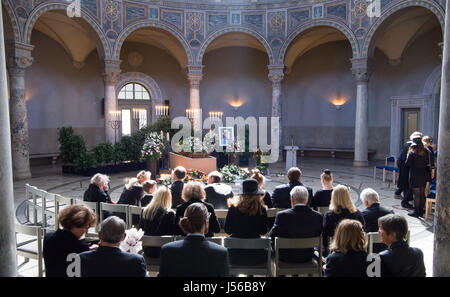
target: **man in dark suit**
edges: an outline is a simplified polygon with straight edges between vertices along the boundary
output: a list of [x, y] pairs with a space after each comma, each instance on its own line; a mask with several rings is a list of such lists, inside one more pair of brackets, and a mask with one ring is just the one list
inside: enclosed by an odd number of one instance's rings
[[[292, 208], [279, 212], [276, 217], [274, 225], [270, 232], [270, 237], [274, 240], [275, 237], [290, 238], [302, 238], [317, 237], [321, 235], [322, 231], [322, 226], [323, 216], [318, 212], [311, 209], [307, 204], [309, 192], [304, 186], [296, 186], [290, 191]], [[284, 262], [289, 262], [300, 263], [307, 262], [311, 260], [315, 249], [299, 249], [285, 250], [281, 249], [280, 252], [279, 259]]]
[[232, 188], [228, 185], [221, 183], [222, 178], [222, 174], [217, 171], [212, 171], [214, 172], [209, 173], [207, 181], [208, 185], [204, 189], [206, 193], [206, 202], [211, 203], [214, 207], [214, 209], [227, 209], [228, 207], [227, 203], [227, 199], [233, 197]]
[[81, 267], [81, 277], [143, 277], [147, 276], [145, 259], [140, 255], [124, 252], [119, 248], [120, 244], [126, 237], [126, 225], [123, 220], [115, 216], [111, 216], [104, 220], [101, 225], [99, 233], [100, 245], [97, 250], [84, 252], [79, 254]]
[[196, 202], [190, 205], [186, 208], [185, 215], [180, 221], [179, 225], [183, 231], [187, 235], [184, 239], [163, 245], [161, 249], [161, 258], [159, 276], [162, 277], [229, 277], [229, 262], [227, 249], [217, 244], [207, 241], [204, 235], [208, 231], [209, 219], [208, 209], [201, 203]]
[[183, 190], [184, 184], [184, 180], [187, 172], [185, 168], [181, 166], [177, 166], [173, 171], [172, 178], [172, 183], [170, 186], [171, 193], [172, 195], [172, 208], [176, 208], [176, 207], [181, 204], [185, 202], [184, 201], [181, 196]]
[[313, 196], [313, 191], [311, 187], [306, 186], [301, 183], [301, 179], [302, 171], [297, 167], [293, 167], [289, 169], [287, 174], [288, 176], [289, 183], [287, 184], [277, 186], [274, 190], [271, 199], [272, 197], [273, 208], [291, 208], [290, 195], [290, 191], [296, 186], [304, 186], [308, 191], [308, 199], [307, 206], [311, 205], [311, 200]]

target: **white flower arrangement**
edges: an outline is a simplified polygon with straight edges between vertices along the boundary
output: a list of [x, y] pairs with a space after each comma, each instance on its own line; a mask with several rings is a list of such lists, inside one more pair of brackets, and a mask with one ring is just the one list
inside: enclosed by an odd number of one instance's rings
[[148, 135], [147, 136], [141, 151], [141, 159], [144, 160], [148, 159], [152, 160], [156, 160], [160, 158], [161, 158], [164, 149], [164, 145], [161, 137], [160, 134], [156, 133], [157, 132], [153, 132]]
[[144, 234], [144, 231], [141, 229], [137, 230], [136, 228], [131, 228], [133, 229], [126, 230], [126, 238], [121, 243], [120, 248], [125, 252], [133, 253], [137, 254], [141, 249], [142, 251], [142, 243], [140, 240]]

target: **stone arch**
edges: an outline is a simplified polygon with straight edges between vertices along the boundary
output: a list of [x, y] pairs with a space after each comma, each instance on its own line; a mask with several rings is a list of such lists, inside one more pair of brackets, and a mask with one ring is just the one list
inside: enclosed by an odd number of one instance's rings
[[225, 34], [230, 33], [236, 32], [241, 33], [245, 33], [255, 38], [263, 45], [266, 50], [267, 54], [269, 58], [269, 64], [271, 65], [275, 63], [273, 52], [269, 44], [265, 38], [261, 34], [254, 30], [248, 28], [240, 27], [227, 27], [216, 31], [210, 35], [208, 37], [203, 43], [197, 55], [196, 61], [198, 65], [202, 65], [203, 56], [210, 43], [217, 38]]
[[16, 15], [9, 2], [10, 1], [2, 1], [2, 3], [6, 9], [6, 12], [10, 20], [10, 23], [13, 30], [14, 36], [14, 41], [17, 42], [21, 42], [22, 38], [18, 20], [17, 21]]
[[442, 65], [440, 64], [436, 66], [427, 78], [426, 83], [425, 81], [424, 87], [422, 93], [424, 95], [430, 95], [434, 94], [438, 92], [440, 86], [439, 83], [441, 81], [442, 69]]
[[[101, 27], [94, 18], [89, 11], [82, 7], [81, 8], [81, 18], [88, 23], [91, 27], [97, 34], [98, 39], [93, 41], [97, 44], [97, 49], [100, 59], [106, 59], [111, 58], [111, 51], [109, 43]], [[30, 14], [25, 25], [23, 40], [26, 44], [30, 44], [32, 31], [37, 20], [40, 16], [49, 11], [54, 10], [66, 10], [70, 3], [45, 3], [35, 8]]]
[[139, 72], [127, 72], [119, 75], [115, 88], [116, 92], [116, 99], [118, 94], [122, 87], [129, 83], [134, 82], [142, 84], [150, 93], [151, 114], [150, 123], [156, 118], [155, 109], [156, 104], [163, 104], [163, 98], [161, 90], [159, 86], [153, 78], [143, 73]]
[[284, 64], [285, 57], [287, 50], [293, 41], [298, 35], [311, 28], [318, 27], [331, 27], [339, 31], [346, 36], [347, 40], [350, 42], [352, 49], [353, 57], [359, 57], [360, 51], [358, 42], [356, 37], [352, 31], [347, 25], [337, 21], [331, 20], [312, 20], [298, 27], [291, 33], [283, 44], [280, 50], [278, 57], [278, 64]]
[[422, 7], [427, 9], [431, 11], [436, 17], [441, 25], [442, 32], [444, 32], [444, 22], [445, 13], [443, 9], [436, 3], [432, 1], [402, 1], [402, 2], [394, 4], [386, 9], [384, 13], [380, 17], [376, 19], [375, 23], [370, 27], [364, 38], [362, 47], [361, 52], [361, 57], [368, 57], [370, 53], [371, 47], [373, 47], [374, 37], [379, 28], [384, 22], [388, 18], [396, 12], [402, 9], [409, 7]]
[[123, 44], [127, 37], [132, 33], [137, 30], [145, 27], [149, 27], [158, 28], [166, 31], [171, 34], [180, 42], [184, 49], [187, 57], [187, 63], [188, 65], [193, 63], [193, 55], [191, 50], [187, 42], [182, 34], [173, 26], [156, 21], [152, 20], [147, 20], [145, 21], [137, 22], [130, 26], [129, 26], [122, 31], [116, 41], [114, 48], [113, 55], [116, 59], [120, 59], [120, 52]]

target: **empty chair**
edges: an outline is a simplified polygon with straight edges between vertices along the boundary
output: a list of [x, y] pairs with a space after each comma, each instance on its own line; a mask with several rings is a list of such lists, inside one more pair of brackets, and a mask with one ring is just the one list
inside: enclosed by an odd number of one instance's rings
[[[18, 270], [25, 264], [29, 262], [29, 259], [36, 259], [38, 263], [38, 276], [42, 278], [44, 271], [43, 264], [42, 241], [42, 228], [39, 226], [29, 226], [25, 225], [15, 224], [16, 242], [16, 253], [21, 256], [25, 258], [25, 262], [18, 266]], [[22, 237], [25, 235], [33, 238], [18, 242], [18, 235]]]
[[[175, 241], [177, 238], [177, 236], [148, 236], [144, 235], [141, 239], [143, 249], [145, 247], [162, 247], [164, 244]], [[148, 271], [153, 272], [159, 272], [160, 260], [160, 258], [157, 258], [145, 257], [147, 268]]]
[[[37, 212], [37, 196], [36, 194], [38, 189], [34, 186], [30, 186], [29, 184], [26, 184], [25, 189], [25, 195], [26, 199], [30, 202], [29, 205], [31, 206], [32, 210], [32, 223], [36, 225], [38, 221]], [[29, 211], [29, 207], [28, 209], [28, 216], [30, 221], [31, 221]]]
[[54, 199], [54, 203], [55, 221], [54, 228], [56, 231], [59, 227], [59, 213], [63, 206], [73, 205], [73, 199], [71, 198], [67, 198], [60, 195], [56, 194]]
[[395, 156], [390, 156], [385, 159], [385, 165], [379, 165], [374, 167], [374, 179], [376, 179], [376, 173], [377, 169], [381, 169], [383, 173], [383, 177], [382, 179], [384, 183], [386, 179], [386, 173], [387, 171], [391, 171], [393, 174], [393, 183], [395, 183], [397, 173], [399, 173], [399, 169], [397, 165], [397, 160]]
[[[129, 227], [131, 223], [129, 217], [129, 211], [128, 209], [129, 205], [123, 204], [113, 204], [101, 202], [100, 205], [100, 222], [104, 222], [103, 221], [107, 216], [112, 215], [119, 217], [125, 221], [127, 228]], [[105, 216], [105, 211], [109, 215]]]
[[135, 224], [132, 222], [139, 222], [140, 219], [142, 214], [143, 207], [129, 205], [128, 208], [129, 225], [128, 228], [136, 227], [137, 228], [139, 227], [139, 223]]
[[310, 275], [314, 275], [322, 276], [322, 265], [323, 267], [322, 257], [318, 256], [317, 259], [311, 259], [311, 261], [304, 263], [291, 263], [283, 262], [279, 260], [279, 249], [285, 249], [316, 248], [319, 254], [318, 255], [322, 255], [322, 240], [321, 235], [317, 237], [307, 238], [283, 238], [275, 237], [275, 276], [286, 275], [305, 274]]
[[261, 275], [272, 276], [271, 265], [270, 246], [271, 242], [270, 238], [260, 238], [250, 239], [226, 237], [224, 240], [224, 247], [231, 249], [256, 250], [266, 249], [267, 253], [267, 261], [261, 264], [255, 265], [242, 265], [230, 264], [230, 275], [236, 276], [240, 274], [253, 275]]

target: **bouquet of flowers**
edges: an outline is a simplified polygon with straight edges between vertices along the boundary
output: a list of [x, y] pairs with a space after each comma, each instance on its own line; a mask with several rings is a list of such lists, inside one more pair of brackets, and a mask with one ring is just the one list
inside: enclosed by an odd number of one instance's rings
[[206, 152], [206, 150], [201, 139], [197, 137], [193, 137], [191, 136], [186, 139], [183, 139], [183, 140], [180, 145], [181, 150], [184, 152]]
[[155, 160], [160, 159], [162, 155], [164, 150], [164, 145], [161, 137], [160, 134], [156, 133], [157, 132], [153, 132], [148, 135], [147, 136], [141, 151], [141, 160], [147, 160], [145, 159]]
[[231, 141], [227, 143], [226, 151], [225, 152], [229, 154], [233, 154], [238, 153], [242, 151], [242, 146], [240, 142], [236, 139], [236, 140]]
[[120, 248], [125, 252], [133, 253], [137, 254], [141, 249], [142, 251], [142, 242], [140, 242], [140, 240], [144, 234], [144, 230], [143, 232], [142, 229], [137, 230], [136, 228], [133, 228], [129, 230], [124, 231], [126, 232], [126, 236], [125, 240], [121, 242]]
[[240, 167], [233, 164], [228, 164], [230, 165], [225, 165], [221, 170], [220, 172], [222, 173], [224, 181], [229, 183], [233, 183], [238, 179], [245, 179], [249, 177], [249, 173], [240, 168]]
[[188, 169], [187, 172], [185, 179], [185, 181], [186, 183], [190, 181], [200, 181], [206, 184], [207, 182], [207, 175], [203, 172], [199, 170], [193, 169]]

